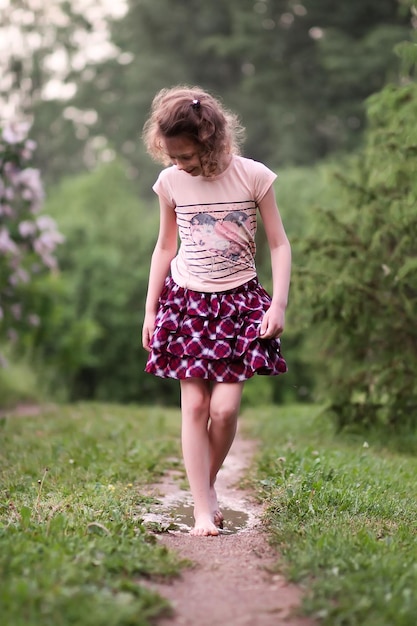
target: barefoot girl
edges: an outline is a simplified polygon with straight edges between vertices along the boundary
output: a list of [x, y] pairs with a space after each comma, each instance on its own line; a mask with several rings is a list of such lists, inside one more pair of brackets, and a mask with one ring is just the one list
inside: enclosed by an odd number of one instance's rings
[[[190, 534], [203, 536], [218, 535], [223, 521], [215, 489], [216, 476], [234, 440], [244, 382], [255, 374], [277, 375], [286, 371], [286, 364], [281, 355], [279, 338], [283, 330], [290, 278], [291, 250], [276, 203], [273, 186], [276, 175], [261, 163], [239, 156], [238, 143], [243, 131], [236, 116], [224, 108], [218, 100], [200, 88], [180, 86], [160, 91], [154, 99], [150, 116], [144, 127], [144, 141], [150, 156], [168, 167], [162, 170], [153, 188], [160, 201], [160, 229], [151, 262], [143, 332], [143, 346], [149, 353], [145, 371], [160, 377], [180, 379], [181, 397], [183, 458], [194, 502], [195, 525]], [[258, 209], [264, 225], [271, 254], [273, 285], [272, 299], [258, 282], [255, 264], [255, 237]]]

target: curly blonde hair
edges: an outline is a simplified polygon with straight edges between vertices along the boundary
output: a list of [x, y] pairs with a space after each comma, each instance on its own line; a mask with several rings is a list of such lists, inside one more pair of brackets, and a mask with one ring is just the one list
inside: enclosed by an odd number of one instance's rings
[[198, 143], [200, 150], [200, 157], [203, 175], [209, 177], [218, 173], [218, 168], [227, 154], [240, 154], [240, 148], [244, 135], [244, 128], [240, 123], [238, 116], [225, 108], [219, 100], [199, 87], [179, 86], [162, 89], [153, 99], [150, 116], [143, 127], [143, 138], [147, 151], [154, 160], [168, 166], [171, 161], [165, 150], [164, 139], [183, 135]]

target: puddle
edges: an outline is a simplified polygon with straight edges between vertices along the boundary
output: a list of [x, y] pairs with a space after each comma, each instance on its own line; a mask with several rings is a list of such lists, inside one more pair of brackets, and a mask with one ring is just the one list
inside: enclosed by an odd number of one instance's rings
[[[168, 511], [164, 511], [160, 513], [148, 513], [143, 516], [144, 523], [164, 529], [187, 533], [194, 527], [193, 506], [185, 503], [181, 503], [174, 506]], [[222, 507], [222, 511], [224, 518], [223, 528], [221, 534], [234, 534], [245, 529], [248, 525], [249, 521], [249, 516], [245, 511], [236, 510], [226, 507]]]
[[[234, 534], [244, 529], [248, 522], [248, 514], [244, 512], [231, 509], [226, 507], [222, 507], [222, 511], [224, 519], [222, 534]], [[194, 526], [193, 507], [182, 503], [181, 505], [171, 510], [170, 515], [172, 522], [177, 525], [182, 532], [188, 532]]]

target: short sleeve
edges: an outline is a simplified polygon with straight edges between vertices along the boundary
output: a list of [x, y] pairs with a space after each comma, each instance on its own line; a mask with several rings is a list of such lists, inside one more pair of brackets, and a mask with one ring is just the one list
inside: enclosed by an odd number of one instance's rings
[[161, 171], [155, 183], [152, 188], [155, 193], [171, 206], [175, 207], [176, 205], [172, 190], [172, 185], [170, 184], [169, 175], [172, 168], [167, 168]]
[[265, 195], [277, 178], [277, 174], [261, 163], [253, 160], [253, 166], [254, 176], [253, 180], [254, 186], [254, 196], [257, 203], [261, 202]]

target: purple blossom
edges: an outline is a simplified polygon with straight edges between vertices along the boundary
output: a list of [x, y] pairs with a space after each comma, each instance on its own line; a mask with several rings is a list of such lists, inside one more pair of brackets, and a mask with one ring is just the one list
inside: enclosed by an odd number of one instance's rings
[[28, 139], [27, 139], [24, 146], [27, 151], [28, 149], [31, 153], [32, 152], [36, 149], [37, 145], [37, 144], [34, 140]]
[[17, 184], [23, 187], [22, 193], [22, 197], [32, 203], [31, 210], [36, 213], [39, 210], [44, 199], [44, 191], [40, 176], [40, 173], [38, 169], [30, 168], [25, 168], [17, 175]]
[[18, 334], [14, 328], [9, 328], [7, 332], [8, 338], [9, 339], [11, 343], [16, 343], [18, 339]]
[[4, 165], [3, 168], [3, 174], [8, 181], [13, 185], [16, 185], [20, 170], [14, 162], [7, 161]]
[[9, 124], [3, 128], [2, 135], [2, 139], [8, 144], [12, 145], [16, 144], [21, 143], [26, 139], [28, 132], [30, 128], [30, 123], [22, 121], [20, 122], [17, 121], [13, 122], [9, 122]]
[[12, 305], [11, 305], [10, 309], [13, 316], [16, 320], [20, 320], [22, 316], [22, 308], [20, 303], [16, 303]]
[[43, 253], [41, 256], [43, 264], [51, 270], [53, 270], [57, 269], [58, 265], [57, 261], [55, 257], [48, 253]]
[[52, 252], [58, 244], [63, 243], [64, 237], [57, 231], [43, 231], [38, 238], [34, 241], [33, 246], [35, 251], [42, 256], [43, 254]]
[[4, 227], [0, 229], [0, 253], [7, 254], [17, 255], [19, 252], [18, 246], [16, 245], [10, 237], [9, 231]]
[[15, 216], [15, 212], [11, 206], [7, 204], [0, 204], [0, 215], [4, 215], [5, 217], [14, 218]]
[[25, 221], [20, 222], [18, 227], [20, 235], [25, 238], [34, 236], [37, 232], [37, 224], [33, 221], [27, 220], [23, 220]]
[[11, 187], [7, 187], [4, 189], [3, 196], [7, 201], [12, 201], [15, 197], [15, 193], [13, 188]]
[[36, 218], [36, 223], [39, 229], [39, 230], [43, 231], [47, 230], [48, 231], [56, 231], [57, 229], [57, 225], [55, 220], [51, 217], [47, 215], [40, 215], [40, 216]]
[[[32, 274], [57, 269], [57, 261], [54, 256], [55, 248], [65, 240], [59, 232], [55, 220], [46, 215], [33, 216], [41, 210], [44, 198], [44, 191], [39, 170], [32, 167], [24, 167], [29, 162], [36, 147], [36, 143], [27, 137], [30, 126], [27, 122], [17, 121], [0, 128], [0, 269], [2, 280], [0, 287], [0, 320], [5, 320], [0, 329], [3, 335], [7, 333], [10, 341], [18, 341], [18, 329], [24, 322], [36, 328], [40, 323], [40, 317], [34, 312], [27, 314], [23, 309], [17, 286], [30, 282]], [[0, 367], [4, 364], [0, 353]], [[10, 326], [10, 319], [14, 319], [13, 327]]]
[[34, 327], [38, 327], [40, 324], [40, 319], [38, 315], [34, 314], [29, 314], [27, 318], [29, 325], [33, 326]]
[[30, 275], [25, 269], [21, 268], [17, 268], [15, 272], [12, 273], [9, 277], [9, 283], [13, 285], [14, 286], [18, 285], [20, 283], [27, 284], [30, 280]]

